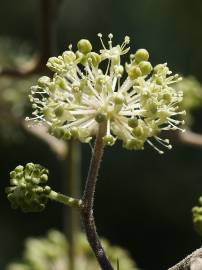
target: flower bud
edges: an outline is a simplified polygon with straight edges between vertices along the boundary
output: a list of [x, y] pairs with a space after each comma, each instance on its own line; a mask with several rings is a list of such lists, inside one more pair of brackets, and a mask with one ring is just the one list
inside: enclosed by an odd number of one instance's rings
[[61, 117], [63, 115], [64, 111], [64, 109], [62, 105], [61, 105], [57, 106], [57, 107], [54, 111], [56, 116], [59, 117]]
[[64, 133], [63, 138], [64, 140], [68, 140], [71, 139], [71, 132], [69, 130], [65, 130]]
[[158, 105], [156, 103], [152, 101], [148, 101], [148, 108], [149, 112], [152, 112], [150, 113], [155, 114], [156, 113], [158, 109]]
[[146, 75], [150, 74], [152, 70], [152, 66], [150, 62], [146, 61], [142, 61], [139, 63], [139, 67], [142, 73], [142, 75]]
[[74, 52], [70, 51], [66, 51], [64, 52], [63, 52], [62, 56], [64, 60], [64, 63], [68, 64], [72, 62], [76, 59], [76, 56]]
[[129, 139], [131, 140], [126, 140], [128, 141], [124, 143], [123, 146], [125, 148], [129, 150], [138, 150], [143, 149], [144, 143], [144, 141], [136, 139]]
[[45, 87], [49, 86], [50, 82], [51, 82], [49, 77], [47, 76], [42, 76], [42, 77], [38, 79], [38, 85], [41, 87]]
[[15, 172], [18, 173], [22, 172], [24, 169], [24, 167], [20, 165], [15, 168]]
[[71, 136], [74, 138], [77, 138], [78, 137], [78, 133], [79, 131], [78, 127], [72, 127], [70, 131], [71, 132]]
[[133, 135], [135, 135], [137, 137], [142, 138], [140, 137], [144, 136], [144, 130], [142, 126], [137, 126], [137, 127], [133, 129]]
[[128, 70], [128, 74], [131, 80], [132, 78], [132, 80], [136, 79], [142, 75], [142, 73], [140, 67], [133, 65], [132, 64]]
[[145, 49], [141, 49], [137, 50], [134, 56], [135, 59], [137, 63], [141, 62], [142, 61], [147, 61], [149, 58], [149, 54], [147, 50]]
[[138, 121], [137, 117], [132, 117], [134, 118], [130, 118], [128, 121], [128, 125], [133, 128], [134, 128], [138, 126]]
[[122, 105], [124, 102], [124, 96], [120, 93], [115, 92], [113, 95], [113, 100], [116, 105]]
[[116, 140], [112, 135], [107, 135], [103, 137], [104, 144], [110, 146], [114, 145], [114, 144]]
[[65, 71], [66, 69], [66, 67], [63, 59], [60, 55], [57, 59], [57, 57], [53, 57], [49, 58], [49, 59], [46, 65], [48, 68], [54, 72], [60, 73]]
[[114, 67], [114, 71], [116, 75], [118, 78], [122, 77], [124, 70], [123, 66], [121, 65], [115, 65]]
[[171, 102], [172, 98], [171, 94], [169, 93], [165, 93], [164, 95], [163, 93], [163, 98], [164, 100], [167, 104]]
[[106, 115], [106, 114], [99, 112], [98, 112], [95, 117], [95, 120], [99, 123], [101, 123], [107, 120]]
[[78, 43], [77, 45], [78, 49], [81, 53], [86, 54], [90, 52], [91, 52], [92, 48], [92, 46], [89, 40], [85, 39], [81, 39]]

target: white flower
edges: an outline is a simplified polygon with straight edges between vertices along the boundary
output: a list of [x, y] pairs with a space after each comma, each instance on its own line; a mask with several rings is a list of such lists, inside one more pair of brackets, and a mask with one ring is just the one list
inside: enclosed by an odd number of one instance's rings
[[73, 137], [88, 143], [97, 132], [100, 123], [106, 123], [106, 134], [103, 139], [106, 145], [113, 145], [117, 138], [123, 141], [123, 146], [129, 149], [143, 149], [146, 142], [155, 148], [159, 153], [164, 153], [151, 141], [153, 137], [158, 143], [170, 149], [171, 147], [167, 139], [161, 139], [158, 134], [163, 130], [178, 129], [178, 125], [183, 122], [176, 119], [176, 115], [184, 114], [184, 111], [179, 113], [178, 104], [182, 99], [182, 92], [176, 90], [172, 88], [172, 84], [180, 80], [178, 75], [173, 76], [166, 63], [158, 65], [153, 68], [149, 61], [149, 53], [144, 49], [140, 49], [134, 54], [130, 56], [130, 64], [126, 63], [125, 66], [121, 65], [121, 56], [129, 51], [127, 47], [130, 38], [126, 36], [122, 45], [113, 46], [112, 41], [113, 35], [109, 34], [108, 48], [104, 45], [101, 34], [98, 34], [102, 44], [102, 48], [99, 53], [93, 52], [91, 43], [87, 40], [83, 39], [78, 42], [78, 50], [74, 53], [71, 48], [63, 53], [62, 56], [50, 58], [47, 64], [48, 67], [55, 72], [52, 79], [46, 76], [39, 79], [37, 86], [32, 87], [31, 92], [30, 99], [33, 104], [34, 112], [34, 120], [38, 122], [45, 122], [50, 128], [50, 133], [60, 138], [69, 139]]

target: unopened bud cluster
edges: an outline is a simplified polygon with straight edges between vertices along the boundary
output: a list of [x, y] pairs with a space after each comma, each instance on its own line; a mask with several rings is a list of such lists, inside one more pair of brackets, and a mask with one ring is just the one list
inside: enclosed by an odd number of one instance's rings
[[[107, 46], [103, 42], [101, 34], [98, 34], [103, 48], [98, 52], [93, 51], [93, 47], [89, 40], [83, 39], [78, 42], [76, 52], [72, 51], [72, 46], [60, 56], [50, 58], [47, 64], [48, 68], [54, 72], [52, 79], [46, 76], [41, 77], [38, 81], [38, 85], [32, 87], [31, 92], [30, 99], [33, 105], [33, 119], [37, 122], [43, 122], [48, 125], [50, 133], [59, 138], [65, 139], [76, 138], [83, 142], [89, 143], [93, 136], [97, 134], [98, 128], [101, 123], [106, 123], [106, 133], [103, 139], [106, 145], [113, 145], [117, 139], [123, 140], [123, 146], [128, 149], [143, 149], [146, 142], [155, 148], [159, 153], [164, 153], [157, 147], [161, 145], [170, 149], [171, 147], [168, 140], [159, 138], [159, 134], [162, 130], [179, 129], [178, 126], [183, 123], [175, 118], [180, 114], [184, 114], [184, 111], [179, 111], [178, 105], [182, 100], [182, 92], [174, 89], [172, 85], [180, 80], [179, 75], [173, 75], [165, 63], [153, 67], [149, 60], [149, 54], [147, 50], [141, 49], [130, 55], [129, 63], [121, 64], [121, 57], [131, 49], [128, 46], [130, 40], [128, 36], [125, 37], [124, 42], [120, 45], [113, 46], [112, 41], [114, 35], [110, 34]], [[155, 146], [152, 141], [153, 137], [157, 142]]]
[[194, 227], [197, 232], [201, 235], [202, 235], [202, 197], [200, 197], [198, 201], [199, 201], [199, 206], [196, 206], [192, 208], [193, 220]]
[[22, 211], [27, 212], [35, 212], [42, 211], [45, 207], [48, 200], [47, 196], [51, 191], [50, 187], [46, 185], [48, 178], [48, 170], [44, 168], [38, 164], [28, 163], [25, 167], [20, 165], [15, 168], [10, 174], [10, 187], [7, 187], [6, 190], [7, 196], [13, 209], [21, 208]]

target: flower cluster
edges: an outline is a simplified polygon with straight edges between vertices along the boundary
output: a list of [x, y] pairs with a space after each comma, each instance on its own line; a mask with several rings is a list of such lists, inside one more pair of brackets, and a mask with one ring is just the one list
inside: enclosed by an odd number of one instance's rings
[[[141, 49], [130, 55], [129, 63], [121, 64], [121, 57], [129, 51], [128, 45], [130, 41], [128, 36], [125, 37], [124, 42], [120, 45], [113, 46], [112, 40], [114, 35], [109, 34], [108, 46], [105, 45], [102, 39], [102, 35], [98, 34], [102, 45], [102, 49], [98, 53], [93, 51], [90, 41], [82, 38], [78, 43], [76, 52], [72, 51], [72, 46], [59, 57], [52, 57], [48, 60], [47, 67], [55, 73], [52, 78], [45, 76], [41, 77], [38, 81], [38, 85], [31, 87], [30, 101], [32, 102], [34, 111], [32, 120], [46, 123], [49, 127], [50, 133], [59, 138], [67, 139], [76, 138], [83, 142], [88, 143], [97, 132], [100, 124], [105, 124], [106, 128], [106, 133], [103, 139], [106, 145], [113, 145], [117, 139], [123, 140], [123, 146], [128, 149], [143, 149], [146, 142], [155, 148], [160, 154], [164, 152], [158, 148], [158, 144], [170, 149], [169, 140], [160, 138], [159, 133], [164, 130], [176, 130], [183, 121], [175, 119], [177, 115], [185, 113], [179, 110], [178, 104], [182, 99], [182, 92], [174, 89], [171, 84], [178, 82], [181, 78], [177, 75], [172, 75], [166, 63], [157, 65], [154, 68], [149, 61], [149, 54], [147, 50]], [[153, 144], [152, 137], [157, 141], [156, 145]]]
[[10, 185], [12, 186], [6, 188], [7, 197], [11, 203], [12, 208], [16, 209], [20, 207], [22, 211], [27, 212], [35, 212], [42, 211], [45, 207], [48, 200], [48, 195], [51, 190], [49, 186], [45, 186], [48, 179], [48, 170], [44, 168], [38, 164], [29, 163], [24, 167], [20, 165], [15, 168], [10, 174]]

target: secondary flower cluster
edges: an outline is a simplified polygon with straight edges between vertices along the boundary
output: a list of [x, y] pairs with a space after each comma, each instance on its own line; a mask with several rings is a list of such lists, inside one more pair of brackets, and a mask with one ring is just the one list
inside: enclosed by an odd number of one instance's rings
[[[159, 153], [164, 153], [158, 148], [158, 144], [170, 148], [169, 140], [160, 138], [158, 135], [162, 130], [181, 129], [177, 126], [183, 122], [175, 119], [177, 115], [185, 113], [179, 110], [178, 104], [182, 99], [182, 92], [174, 89], [172, 85], [180, 80], [178, 75], [172, 75], [166, 63], [157, 65], [154, 68], [149, 61], [149, 53], [144, 49], [139, 49], [135, 53], [130, 55], [129, 63], [121, 64], [121, 57], [129, 51], [128, 45], [130, 41], [128, 36], [125, 37], [124, 42], [120, 45], [113, 46], [112, 41], [113, 35], [109, 34], [108, 47], [103, 43], [102, 35], [98, 34], [102, 45], [102, 49], [98, 53], [93, 51], [90, 41], [82, 38], [77, 45], [77, 51], [73, 53], [72, 46], [60, 56], [50, 58], [47, 64], [48, 68], [54, 72], [52, 79], [46, 76], [41, 77], [38, 81], [38, 85], [32, 87], [30, 98], [34, 109], [32, 121], [41, 122], [45, 122], [49, 127], [49, 132], [59, 138], [67, 139], [76, 138], [83, 142], [88, 143], [97, 132], [100, 123], [106, 124], [106, 133], [103, 139], [106, 145], [113, 145], [117, 139], [123, 140], [123, 146], [128, 149], [143, 149], [146, 142], [155, 148]], [[151, 140], [153, 138], [158, 142], [155, 146]]]
[[6, 192], [9, 200], [11, 203], [12, 208], [16, 209], [17, 208], [21, 208], [22, 211], [27, 212], [35, 212], [42, 211], [45, 207], [48, 200], [47, 196], [51, 190], [49, 186], [45, 186], [48, 179], [48, 170], [44, 168], [38, 164], [29, 163], [24, 167], [20, 165], [15, 168], [10, 174], [10, 187], [6, 188]]

